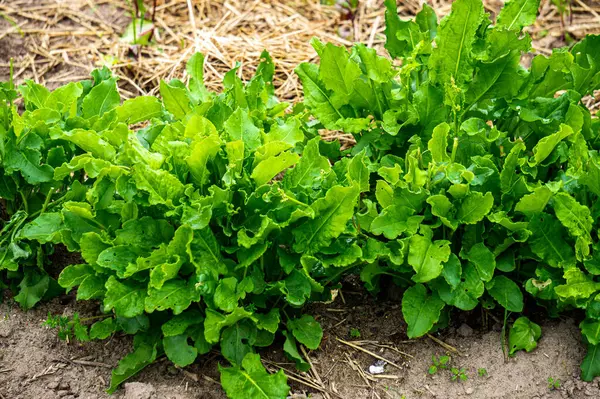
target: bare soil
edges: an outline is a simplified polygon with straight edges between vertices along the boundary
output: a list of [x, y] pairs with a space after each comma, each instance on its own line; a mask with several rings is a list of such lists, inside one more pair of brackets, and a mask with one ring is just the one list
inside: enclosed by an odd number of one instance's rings
[[[283, 354], [281, 341], [261, 353], [269, 370], [285, 368], [296, 381], [289, 380], [295, 398], [325, 398], [323, 390], [333, 398], [351, 399], [358, 398], [554, 398], [600, 398], [599, 379], [589, 384], [579, 380], [579, 365], [585, 353], [576, 322], [570, 318], [541, 322], [543, 335], [536, 350], [530, 353], [520, 353], [506, 361], [501, 348], [501, 325], [490, 318], [485, 329], [479, 321], [479, 314], [459, 314], [454, 317], [455, 323], [434, 337], [459, 351], [460, 356], [430, 338], [407, 341], [399, 303], [390, 294], [383, 298], [376, 298], [363, 292], [351, 291], [355, 287], [346, 285], [344, 294], [330, 304], [318, 304], [307, 310], [320, 320], [325, 332], [321, 349], [309, 353], [316, 374], [299, 373]], [[113, 396], [104, 393], [110, 381], [110, 369], [131, 349], [131, 337], [118, 334], [104, 342], [77, 343], [60, 341], [55, 332], [41, 325], [48, 313], [70, 315], [76, 312], [85, 317], [96, 315], [99, 307], [94, 303], [76, 303], [72, 295], [65, 295], [42, 304], [31, 312], [22, 312], [9, 297], [0, 306], [0, 398], [10, 399], [65, 398], [99, 399], [103, 398], [128, 399], [225, 399], [224, 394], [218, 383], [217, 363], [225, 361], [215, 352], [201, 358], [193, 365], [183, 370], [174, 367], [163, 357], [137, 375]], [[466, 370], [467, 382], [452, 382], [450, 370], [443, 370], [432, 376], [428, 374], [432, 355], [450, 354], [452, 365]], [[369, 375], [368, 368], [378, 359], [341, 342], [337, 339], [353, 342], [395, 364], [386, 364], [384, 378]], [[551, 391], [547, 386], [548, 377], [560, 380], [562, 387]], [[297, 382], [298, 378], [323, 388], [319, 390]], [[486, 368], [487, 377], [479, 377], [477, 369]], [[350, 336], [351, 328], [360, 331], [360, 338]]]

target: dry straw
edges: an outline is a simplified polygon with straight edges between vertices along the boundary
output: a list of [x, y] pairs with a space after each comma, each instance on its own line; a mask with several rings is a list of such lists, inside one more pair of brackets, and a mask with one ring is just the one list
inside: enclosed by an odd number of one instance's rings
[[[382, 0], [360, 0], [358, 10], [350, 15], [343, 7], [323, 5], [317, 0], [159, 0], [156, 7], [154, 44], [137, 49], [119, 39], [131, 19], [131, 9], [126, 0], [0, 0], [0, 79], [7, 79], [9, 58], [14, 57], [17, 83], [27, 78], [53, 86], [69, 81], [86, 77], [93, 68], [106, 64], [111, 66], [121, 78], [120, 85], [124, 97], [142, 94], [155, 94], [160, 80], [185, 76], [184, 63], [194, 51], [206, 54], [206, 80], [209, 87], [217, 89], [225, 72], [240, 62], [239, 73], [245, 78], [250, 78], [264, 48], [270, 52], [277, 65], [275, 87], [280, 99], [295, 100], [300, 99], [299, 83], [292, 70], [301, 62], [314, 60], [316, 55], [309, 42], [313, 36], [342, 46], [360, 41], [376, 47], [384, 55], [384, 9]], [[550, 0], [542, 0], [540, 17], [530, 30], [534, 38], [534, 46], [537, 52], [549, 53], [551, 48], [565, 44], [564, 31], [577, 40], [588, 33], [600, 33], [600, 3], [588, 0], [572, 0], [572, 17], [561, 16]], [[420, 0], [400, 1], [399, 12], [406, 17], [414, 15], [421, 7]], [[439, 16], [449, 12], [451, 0], [429, 0]], [[487, 10], [493, 16], [503, 3], [498, 0], [485, 1]], [[152, 0], [146, 0], [150, 18]]]

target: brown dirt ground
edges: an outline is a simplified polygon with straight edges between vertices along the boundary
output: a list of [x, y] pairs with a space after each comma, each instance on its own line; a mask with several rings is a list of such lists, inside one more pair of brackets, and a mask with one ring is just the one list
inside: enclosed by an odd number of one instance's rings
[[[289, 380], [295, 398], [324, 398], [322, 390], [333, 398], [350, 399], [361, 398], [481, 398], [531, 398], [544, 399], [600, 397], [599, 378], [588, 384], [579, 380], [579, 365], [585, 353], [575, 320], [568, 318], [541, 322], [543, 333], [537, 349], [530, 353], [519, 353], [505, 362], [500, 343], [500, 323], [494, 323], [491, 315], [486, 329], [482, 327], [478, 313], [457, 315], [450, 327], [435, 335], [442, 342], [459, 350], [460, 357], [429, 338], [407, 341], [397, 293], [378, 298], [356, 290], [355, 285], [345, 284], [344, 291], [345, 304], [339, 295], [334, 303], [313, 305], [308, 311], [320, 320], [324, 329], [324, 338], [320, 349], [309, 354], [317, 375], [297, 372], [283, 355], [280, 341], [260, 354], [271, 372], [282, 366], [296, 381]], [[103, 342], [67, 343], [58, 339], [55, 331], [41, 325], [48, 313], [70, 315], [76, 312], [85, 317], [96, 315], [99, 307], [94, 303], [76, 303], [72, 294], [56, 298], [29, 312], [22, 312], [8, 296], [0, 308], [0, 398], [10, 399], [63, 398], [99, 399], [112, 397], [104, 392], [110, 379], [110, 369], [131, 349], [131, 337], [118, 334]], [[197, 363], [183, 370], [175, 368], [163, 358], [148, 367], [112, 396], [116, 399], [225, 399], [218, 382], [217, 364], [224, 360], [215, 353], [200, 358]], [[452, 382], [450, 371], [442, 371], [433, 376], [427, 374], [432, 355], [439, 355], [450, 354], [452, 365], [465, 368], [469, 379], [465, 382]], [[376, 378], [372, 381], [361, 377], [375, 361], [374, 357], [340, 342], [337, 338], [356, 343], [395, 364], [385, 366], [385, 378]], [[547, 388], [548, 377], [561, 380], [561, 388], [553, 391]], [[354, 327], [361, 333], [360, 342], [349, 336]], [[479, 377], [476, 371], [481, 368], [487, 369], [488, 377]], [[298, 378], [309, 382], [313, 387], [298, 383]], [[81, 360], [95, 363], [81, 364]]]

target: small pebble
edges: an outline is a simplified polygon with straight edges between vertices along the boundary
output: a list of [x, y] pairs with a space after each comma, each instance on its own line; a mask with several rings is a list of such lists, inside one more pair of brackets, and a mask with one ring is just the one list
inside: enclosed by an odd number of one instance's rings
[[474, 390], [472, 387], [467, 387], [465, 391], [467, 395], [469, 395], [473, 394]]
[[458, 335], [462, 337], [470, 337], [473, 333], [473, 329], [468, 325], [464, 323], [457, 329], [457, 331]]
[[70, 391], [66, 390], [60, 390], [57, 392], [58, 396], [62, 398], [68, 396], [66, 395], [70, 395]]
[[58, 388], [59, 384], [57, 381], [53, 381], [49, 383], [48, 382], [47, 388], [50, 389], [54, 390]]

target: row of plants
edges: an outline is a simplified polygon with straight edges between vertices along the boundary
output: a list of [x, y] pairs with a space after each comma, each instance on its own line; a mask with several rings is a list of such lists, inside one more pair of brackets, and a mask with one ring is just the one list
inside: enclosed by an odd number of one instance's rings
[[[360, 43], [349, 49], [313, 40], [320, 64], [303, 63], [295, 70], [303, 84], [304, 102], [293, 105], [276, 100], [273, 85], [274, 63], [265, 51], [253, 79], [244, 83], [238, 76], [239, 65], [224, 76], [222, 93], [209, 92], [203, 84], [203, 56], [197, 53], [187, 62], [187, 84], [177, 79], [160, 84], [160, 98], [142, 96], [121, 102], [116, 79], [106, 68], [92, 72], [92, 80], [69, 84], [53, 91], [29, 81], [15, 90], [12, 81], [0, 85], [0, 196], [1, 200], [0, 267], [2, 282], [16, 293], [15, 299], [26, 310], [45, 298], [76, 288], [78, 300], [98, 300], [102, 313], [91, 326], [80, 320], [50, 322], [71, 330], [78, 340], [105, 339], [118, 332], [134, 335], [134, 348], [113, 371], [109, 392], [163, 355], [182, 368], [217, 347], [231, 366], [220, 368], [222, 385], [230, 398], [283, 398], [290, 392], [285, 373], [267, 374], [256, 351], [278, 342], [301, 371], [310, 368], [297, 345], [318, 349], [323, 333], [316, 319], [301, 310], [307, 302], [331, 300], [331, 291], [347, 273], [358, 274], [368, 290], [377, 294], [381, 279], [391, 279], [404, 290], [402, 309], [409, 337], [416, 338], [447, 325], [451, 311], [500, 307], [506, 315], [524, 312], [526, 302], [544, 307], [552, 318], [569, 309], [583, 309], [582, 333], [589, 350], [581, 368], [584, 381], [600, 374], [600, 280], [599, 218], [600, 214], [600, 126], [585, 104], [585, 96], [600, 88], [600, 36], [589, 36], [569, 49], [533, 57], [529, 69], [521, 65], [522, 56], [531, 52], [531, 38], [522, 29], [535, 21], [540, 0], [510, 0], [492, 24], [480, 0], [455, 0], [451, 13], [439, 23], [433, 10], [426, 5], [413, 21], [400, 20], [394, 0], [386, 2], [386, 47], [391, 59]], [[509, 352], [534, 349], [541, 329], [523, 315], [514, 322], [509, 335]], [[46, 270], [57, 243], [81, 255], [83, 263], [65, 267], [56, 280]], [[354, 134], [357, 144], [347, 150], [318, 136], [321, 128]]]

